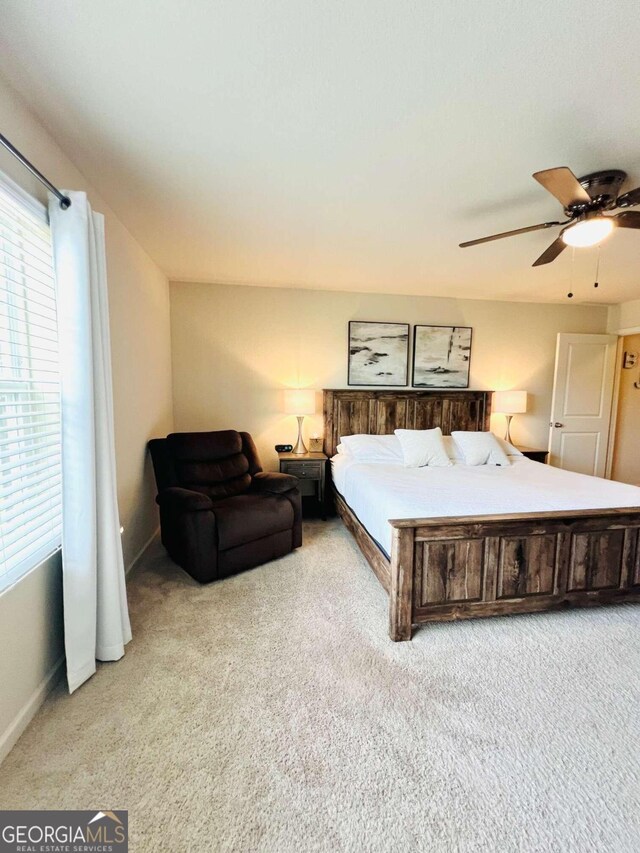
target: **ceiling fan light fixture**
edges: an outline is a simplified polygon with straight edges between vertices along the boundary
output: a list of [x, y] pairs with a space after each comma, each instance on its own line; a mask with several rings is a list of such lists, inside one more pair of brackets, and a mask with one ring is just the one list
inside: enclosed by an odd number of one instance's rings
[[614, 225], [610, 217], [599, 216], [586, 217], [564, 229], [561, 235], [563, 241], [566, 245], [574, 247], [588, 247], [596, 245], [610, 235], [613, 229]]

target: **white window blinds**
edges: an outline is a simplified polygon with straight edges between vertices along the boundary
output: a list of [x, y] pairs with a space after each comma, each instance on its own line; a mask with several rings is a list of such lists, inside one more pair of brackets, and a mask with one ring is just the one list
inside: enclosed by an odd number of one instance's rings
[[46, 211], [10, 183], [0, 179], [0, 590], [8, 586], [58, 548], [61, 540], [61, 438], [56, 299], [50, 235]]

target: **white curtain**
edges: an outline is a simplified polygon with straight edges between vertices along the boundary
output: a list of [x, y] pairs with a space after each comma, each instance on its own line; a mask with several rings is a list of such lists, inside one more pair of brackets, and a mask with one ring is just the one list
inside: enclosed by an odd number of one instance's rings
[[117, 501], [113, 420], [112, 387], [104, 230], [104, 216], [92, 212], [84, 192], [68, 192], [72, 205], [66, 210], [61, 209], [58, 199], [50, 195], [49, 210], [57, 287], [62, 408], [62, 474], [63, 528], [62, 541], [65, 647], [69, 691], [73, 692], [96, 671], [96, 660], [111, 661], [123, 657], [125, 644], [131, 639]]

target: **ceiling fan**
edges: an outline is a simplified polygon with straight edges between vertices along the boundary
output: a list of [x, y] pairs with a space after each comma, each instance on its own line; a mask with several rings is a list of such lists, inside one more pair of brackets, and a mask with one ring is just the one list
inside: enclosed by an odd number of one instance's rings
[[619, 195], [618, 193], [627, 177], [626, 172], [619, 170], [608, 170], [593, 173], [578, 179], [568, 167], [559, 167], [535, 172], [532, 176], [563, 205], [566, 221], [552, 221], [500, 233], [459, 244], [463, 248], [512, 236], [564, 225], [559, 235], [531, 266], [538, 266], [550, 263], [568, 246], [585, 247], [596, 245], [604, 239], [617, 227], [640, 229], [640, 212], [626, 211], [610, 216], [605, 215], [604, 211], [630, 207], [640, 204], [640, 187]]

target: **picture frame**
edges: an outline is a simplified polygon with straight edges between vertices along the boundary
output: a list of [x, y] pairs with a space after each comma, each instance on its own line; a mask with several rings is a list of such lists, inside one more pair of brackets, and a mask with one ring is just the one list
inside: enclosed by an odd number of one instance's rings
[[348, 372], [347, 385], [352, 386], [365, 386], [402, 387], [408, 384], [409, 339], [410, 325], [405, 323], [366, 321], [350, 321], [348, 325]]
[[412, 388], [468, 388], [470, 371], [473, 331], [472, 327], [435, 325], [415, 325], [413, 337]]

